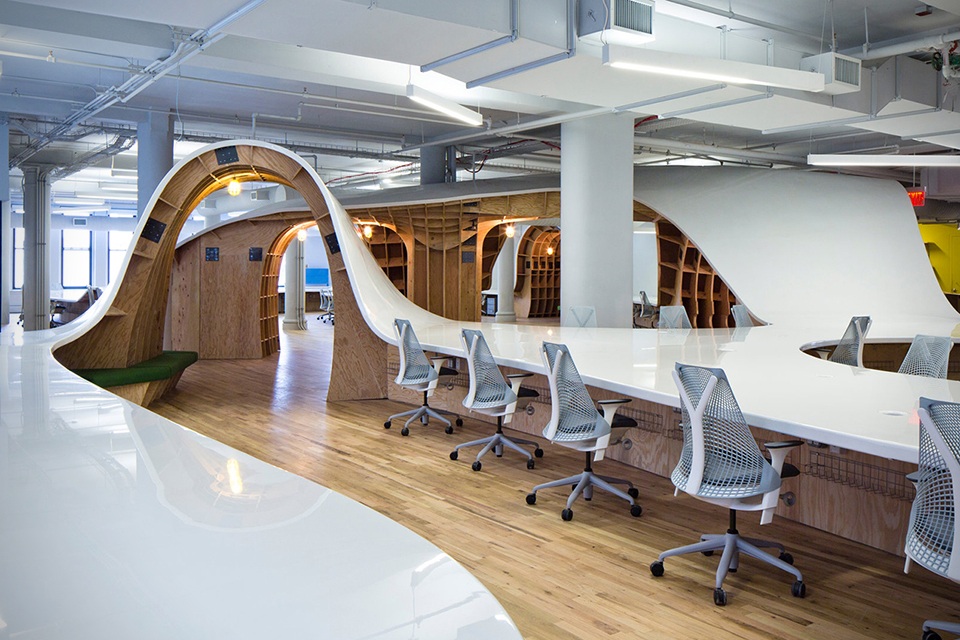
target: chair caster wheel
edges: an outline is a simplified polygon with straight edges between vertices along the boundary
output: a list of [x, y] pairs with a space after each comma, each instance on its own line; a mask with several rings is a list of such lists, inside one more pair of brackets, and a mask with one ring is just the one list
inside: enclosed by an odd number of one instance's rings
[[463, 421], [462, 419], [458, 417], [455, 421], [456, 426], [458, 427], [462, 427], [463, 425]]
[[786, 552], [781, 552], [779, 555], [779, 559], [784, 562], [790, 565], [794, 565], [794, 558], [790, 553]]
[[655, 577], [660, 577], [664, 575], [664, 567], [663, 562], [658, 560], [651, 563], [650, 568], [651, 573]]
[[456, 461], [458, 458], [458, 451], [454, 450], [449, 455], [450, 459]]
[[642, 507], [636, 504], [631, 506], [630, 512], [631, 516], [635, 517], [639, 517], [642, 513]]
[[445, 427], [445, 432], [446, 434], [450, 434], [454, 433], [454, 427], [449, 425]]
[[401, 435], [406, 437], [407, 436], [409, 435], [409, 428], [405, 426], [401, 430]]
[[537, 447], [534, 452], [534, 456], [537, 458], [542, 458], [544, 454], [544, 453], [543, 449], [539, 447]]
[[639, 498], [639, 490], [635, 487], [630, 487], [627, 492], [629, 496], [635, 499]]
[[535, 467], [535, 463], [533, 459], [528, 459], [526, 463], [527, 469], [534, 469]]
[[472, 470], [476, 472], [480, 471], [482, 467], [482, 465], [480, 461], [475, 461], [472, 465]]
[[526, 502], [528, 505], [532, 505], [536, 504], [536, 495], [535, 493], [531, 493], [526, 496]]
[[419, 418], [422, 425], [427, 425], [429, 422], [429, 416], [425, 414]]
[[804, 598], [806, 594], [805, 582], [800, 581], [796, 581], [792, 586], [791, 590], [792, 596], [799, 598]]
[[922, 640], [942, 640], [941, 636], [933, 630], [924, 630], [922, 636]]
[[572, 509], [564, 509], [561, 513], [561, 517], [563, 521], [571, 521], [573, 518], [573, 513]]
[[389, 420], [388, 420], [384, 422], [383, 427], [386, 429], [390, 429], [391, 427], [392, 422]]
[[705, 551], [701, 552], [703, 556], [709, 557], [714, 555], [714, 551], [710, 550], [712, 551]]
[[713, 593], [713, 597], [715, 605], [720, 606], [725, 606], [727, 602], [726, 592], [721, 588], [716, 588]]

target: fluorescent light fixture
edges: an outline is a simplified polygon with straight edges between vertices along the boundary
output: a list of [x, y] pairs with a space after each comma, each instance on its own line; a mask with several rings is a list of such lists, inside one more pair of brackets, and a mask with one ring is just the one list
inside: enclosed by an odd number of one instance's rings
[[604, 65], [615, 68], [654, 74], [734, 84], [754, 85], [814, 92], [824, 91], [824, 74], [735, 61], [685, 55], [649, 49], [642, 49], [608, 44], [603, 47], [602, 60]]
[[484, 123], [482, 114], [467, 108], [457, 103], [431, 93], [411, 83], [406, 86], [406, 96], [412, 100], [443, 114], [472, 126], [480, 126]]
[[885, 154], [880, 155], [860, 154], [809, 154], [807, 158], [807, 163], [812, 166], [826, 166], [839, 167], [843, 166], [878, 167], [953, 167], [960, 166], [960, 155], [907, 155]]

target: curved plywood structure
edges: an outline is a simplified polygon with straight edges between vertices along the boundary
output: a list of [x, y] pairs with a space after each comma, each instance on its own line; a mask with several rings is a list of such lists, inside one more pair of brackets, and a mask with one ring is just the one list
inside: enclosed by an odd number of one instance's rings
[[[520, 635], [509, 616], [484, 586], [440, 549], [389, 519], [341, 495], [188, 430], [79, 378], [54, 360], [52, 350], [59, 347], [65, 359], [89, 357], [105, 364], [132, 362], [158, 349], [176, 232], [163, 231], [156, 242], [140, 236], [121, 285], [74, 322], [55, 330], [0, 333], [0, 438], [4, 444], [0, 456], [6, 481], [0, 508], [4, 584], [16, 586], [16, 597], [4, 602], [2, 635], [29, 636], [41, 629], [50, 637], [229, 637], [237, 640], [314, 635], [325, 638], [388, 637], [415, 631], [425, 637], [455, 637], [473, 629], [490, 637], [519, 640]], [[285, 150], [260, 143], [236, 143], [237, 161], [217, 165], [213, 147], [185, 160], [166, 179], [138, 230], [142, 233], [157, 218], [174, 230], [188, 205], [230, 171], [283, 178], [305, 194], [318, 221], [333, 233], [327, 203], [341, 211], [309, 166]], [[352, 300], [341, 262], [330, 262], [341, 267], [340, 300]], [[177, 180], [181, 167], [191, 173], [191, 180]], [[365, 328], [357, 314], [357, 331]]]
[[[100, 310], [74, 329], [69, 340], [64, 339], [56, 352], [57, 359], [69, 368], [123, 368], [157, 356], [161, 351], [172, 264], [179, 232], [187, 218], [201, 200], [233, 179], [276, 182], [296, 189], [305, 200], [323, 236], [336, 239], [327, 204], [334, 201], [313, 170], [299, 158], [280, 148], [255, 142], [238, 141], [207, 148], [183, 161], [167, 175], [148, 204], [132, 253], [128, 254], [122, 281], [114, 292], [97, 303]], [[327, 241], [327, 247], [333, 290], [338, 302], [338, 328], [334, 342], [352, 345], [341, 350], [345, 355], [334, 360], [328, 400], [380, 397], [385, 396], [385, 381], [381, 375], [386, 356], [384, 345], [373, 337], [355, 311], [341, 257]]]

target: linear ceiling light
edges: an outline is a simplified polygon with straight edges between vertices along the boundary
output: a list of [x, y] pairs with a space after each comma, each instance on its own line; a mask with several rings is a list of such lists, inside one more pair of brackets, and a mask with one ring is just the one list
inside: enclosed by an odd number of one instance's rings
[[755, 85], [814, 92], [824, 91], [824, 74], [729, 60], [683, 55], [662, 51], [606, 44], [603, 48], [602, 59], [604, 65], [616, 68], [648, 73], [735, 84]]
[[960, 155], [901, 155], [891, 154], [879, 155], [857, 154], [809, 154], [807, 158], [807, 163], [812, 166], [833, 166], [902, 167], [951, 167], [960, 166]]
[[480, 126], [484, 123], [482, 114], [467, 108], [457, 103], [431, 93], [411, 83], [407, 85], [406, 90], [407, 97], [436, 111], [472, 126]]

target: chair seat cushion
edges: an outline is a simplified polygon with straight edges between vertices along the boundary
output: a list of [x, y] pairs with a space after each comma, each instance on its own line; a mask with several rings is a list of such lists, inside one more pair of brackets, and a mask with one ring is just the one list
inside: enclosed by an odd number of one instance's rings
[[800, 475], [800, 470], [795, 466], [789, 463], [784, 462], [783, 467], [781, 471], [780, 478], [787, 478], [796, 477]]
[[439, 376], [454, 376], [458, 375], [458, 371], [456, 369], [444, 366], [441, 366], [439, 372]]
[[518, 398], [537, 398], [540, 394], [536, 390], [522, 386], [518, 389], [517, 394]]
[[633, 419], [618, 412], [614, 415], [611, 428], [617, 429], [638, 427], [638, 423]]

